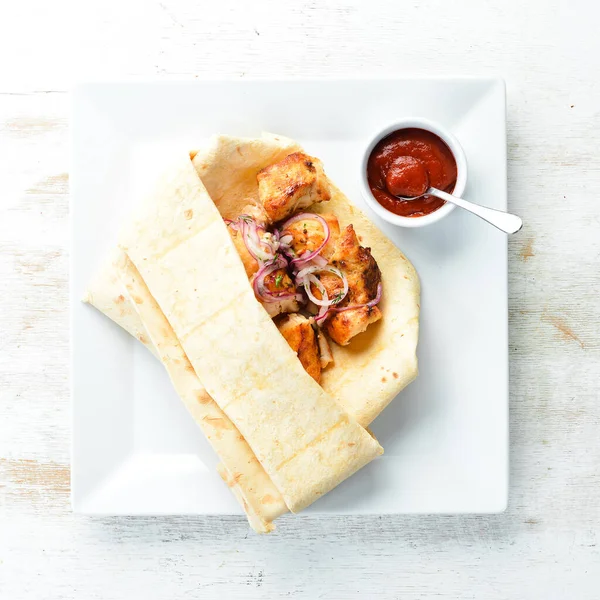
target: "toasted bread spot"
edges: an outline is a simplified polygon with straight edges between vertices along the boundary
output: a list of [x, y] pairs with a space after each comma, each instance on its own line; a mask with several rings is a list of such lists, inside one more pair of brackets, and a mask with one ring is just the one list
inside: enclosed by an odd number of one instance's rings
[[393, 376], [396, 380], [397, 378], [398, 380], [399, 376], [397, 372], [393, 372]]
[[212, 400], [212, 399], [208, 394], [206, 391], [202, 390], [203, 391], [197, 391], [196, 394], [196, 398], [199, 403], [204, 405], [209, 404]]
[[123, 295], [119, 295], [116, 299], [115, 297], [115, 302], [116, 304], [120, 304], [124, 302], [125, 301], [125, 297]]
[[272, 495], [268, 494], [267, 494], [262, 497], [261, 502], [264, 504], [272, 504], [276, 502], [277, 501]]
[[144, 344], [148, 344], [149, 342], [147, 336], [142, 333], [137, 334], [137, 338], [140, 342]]
[[191, 220], [193, 216], [193, 211], [192, 209], [188, 209], [184, 211], [184, 216], [186, 220]]
[[229, 425], [223, 418], [219, 417], [209, 417], [208, 416], [202, 419], [212, 425], [216, 429], [221, 430], [225, 430], [229, 429]]
[[144, 302], [143, 298], [140, 298], [142, 297], [136, 295], [132, 295], [132, 298], [135, 303], [139, 305], [143, 304]]

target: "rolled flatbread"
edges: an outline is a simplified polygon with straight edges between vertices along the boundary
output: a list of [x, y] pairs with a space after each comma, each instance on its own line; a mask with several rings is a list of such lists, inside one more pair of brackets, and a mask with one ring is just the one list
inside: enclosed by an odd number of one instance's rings
[[241, 433], [292, 512], [303, 509], [383, 452], [377, 441], [335, 402], [307, 373], [264, 309], [257, 301], [221, 215], [207, 192], [187, 155], [178, 167], [168, 174], [121, 235], [119, 245], [133, 263], [171, 326], [191, 364], [206, 390]]
[[[336, 215], [342, 228], [352, 222], [363, 246], [369, 246], [380, 267], [384, 292], [380, 307], [383, 313], [383, 319], [352, 340], [348, 346], [330, 345], [335, 363], [322, 372], [321, 385], [337, 402], [363, 426], [369, 425], [401, 390], [414, 380], [418, 373], [416, 351], [419, 331], [420, 289], [419, 280], [415, 269], [403, 254], [329, 179], [332, 195], [331, 200], [309, 208], [315, 212], [330, 212]], [[213, 201], [223, 218], [236, 218], [249, 201], [258, 199], [257, 172], [301, 148], [294, 140], [273, 134], [263, 134], [262, 138], [239, 138], [222, 135], [213, 137], [206, 147], [191, 153], [194, 166]], [[125, 310], [120, 299], [122, 293], [110, 260], [90, 290], [88, 301], [139, 339], [147, 340], [143, 327], [132, 306]]]

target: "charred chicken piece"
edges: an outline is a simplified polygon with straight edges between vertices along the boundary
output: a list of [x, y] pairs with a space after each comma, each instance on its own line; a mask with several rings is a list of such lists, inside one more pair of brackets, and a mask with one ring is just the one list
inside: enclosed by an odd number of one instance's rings
[[319, 384], [321, 376], [321, 360], [317, 338], [315, 332], [309, 319], [299, 314], [291, 314], [286, 316], [278, 322], [277, 326], [280, 332], [286, 340], [288, 344], [297, 354], [299, 359], [307, 373]]
[[[364, 305], [376, 298], [379, 284], [381, 283], [381, 273], [376, 261], [372, 256], [370, 249], [361, 246], [352, 225], [348, 225], [342, 233], [336, 243], [335, 248], [330, 260], [331, 265], [343, 271], [348, 281], [348, 292], [346, 296], [335, 308], [340, 308], [357, 305]], [[348, 344], [353, 337], [365, 331], [369, 325], [381, 319], [382, 313], [378, 307], [361, 306], [343, 311], [335, 312], [325, 321], [325, 330], [334, 341], [343, 346]], [[334, 298], [342, 289], [342, 283], [339, 278], [324, 272], [320, 277], [321, 282], [327, 291], [329, 298]]]
[[228, 228], [229, 233], [241, 259], [248, 278], [251, 278], [258, 271], [259, 267], [258, 263], [250, 253], [247, 248], [246, 244], [244, 242], [241, 232]]
[[300, 152], [297, 152], [289, 155], [281, 161], [271, 165], [260, 171], [257, 176], [259, 198], [271, 222], [277, 222], [287, 218], [299, 210], [304, 209], [315, 203], [327, 201], [331, 198], [329, 189], [320, 160]]

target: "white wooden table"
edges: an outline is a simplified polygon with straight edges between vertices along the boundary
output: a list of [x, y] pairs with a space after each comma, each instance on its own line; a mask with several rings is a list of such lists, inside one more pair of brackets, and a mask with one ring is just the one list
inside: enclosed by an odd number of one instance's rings
[[[0, 596], [1, 600], [44, 599], [304, 598], [587, 599], [600, 598], [600, 44], [598, 3], [581, 0], [423, 2], [394, 0], [207, 2], [191, 0], [77, 2], [11, 1], [0, 5]], [[275, 536], [254, 536], [242, 518], [87, 518], [71, 515], [69, 504], [69, 345], [67, 292], [69, 252], [69, 87], [73, 79], [355, 76], [363, 75], [500, 75], [508, 80], [509, 206], [525, 218], [526, 228], [510, 242], [511, 484], [509, 510], [497, 516], [284, 518]]]

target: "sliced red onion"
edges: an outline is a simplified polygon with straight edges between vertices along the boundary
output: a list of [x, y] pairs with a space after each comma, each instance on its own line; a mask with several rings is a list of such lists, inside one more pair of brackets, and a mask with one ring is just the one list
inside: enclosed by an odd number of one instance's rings
[[378, 284], [376, 296], [372, 301], [368, 302], [365, 306], [371, 308], [377, 305], [381, 301], [382, 295], [382, 284], [380, 281]]
[[334, 307], [326, 308], [321, 308], [318, 315], [315, 318], [315, 323], [320, 326], [321, 326], [326, 318], [332, 313], [336, 313], [343, 312], [348, 310], [357, 309], [365, 307], [371, 308], [375, 306], [380, 302], [382, 295], [382, 284], [379, 282], [377, 289], [376, 297], [372, 300], [364, 304], [347, 306], [338, 308]]
[[252, 218], [245, 215], [241, 215], [238, 222], [241, 224], [241, 232], [243, 240], [249, 252], [255, 260], [261, 264], [273, 259], [274, 253], [268, 243], [261, 240], [259, 229], [263, 231]]
[[279, 249], [284, 255], [290, 259], [295, 258], [295, 254], [293, 250], [290, 246], [290, 244], [293, 240], [293, 236], [291, 234], [281, 235], [280, 230], [276, 229], [275, 231], [277, 238], [279, 242]]
[[325, 267], [328, 263], [327, 259], [319, 255], [312, 257], [311, 261], [310, 262], [319, 267]]
[[345, 275], [338, 268], [328, 265], [322, 267], [317, 265], [312, 265], [304, 268], [299, 271], [296, 275], [296, 279], [303, 279], [307, 275], [312, 274], [316, 272], [329, 272], [345, 280]]
[[283, 257], [279, 256], [274, 260], [263, 265], [256, 274], [253, 281], [253, 287], [256, 297], [265, 302], [276, 302], [288, 299], [294, 299], [300, 302], [304, 300], [302, 294], [289, 292], [279, 293], [273, 293], [266, 289], [264, 281], [267, 276], [280, 269], [287, 267], [287, 263]]
[[[326, 289], [316, 276], [309, 274], [304, 281], [304, 288], [308, 297], [312, 302], [318, 306], [323, 307], [327, 307], [331, 305]], [[318, 299], [312, 292], [311, 288], [311, 284], [315, 285], [321, 294], [323, 299]]]
[[327, 317], [331, 311], [332, 310], [328, 307], [320, 307], [320, 308], [319, 312], [315, 318], [315, 323], [319, 326], [321, 326], [323, 322]]
[[318, 248], [311, 252], [305, 252], [302, 256], [294, 258], [292, 261], [292, 265], [302, 266], [303, 264], [308, 262], [318, 255], [323, 249], [329, 240], [330, 238], [330, 229], [326, 221], [319, 215], [312, 213], [301, 213], [291, 218], [282, 225], [282, 231], [285, 231], [287, 227], [301, 220], [313, 219], [318, 221], [321, 225], [323, 229], [324, 237], [323, 241]]
[[332, 309], [336, 312], [343, 312], [348, 310], [366, 307], [371, 308], [378, 304], [380, 302], [382, 295], [382, 285], [383, 284], [379, 283], [377, 289], [376, 297], [372, 300], [367, 303], [359, 305], [354, 305]]
[[259, 237], [261, 244], [269, 253], [274, 257], [279, 249], [280, 245], [279, 238], [275, 235], [269, 232], [264, 232], [263, 229], [262, 237]]
[[[327, 265], [321, 266], [313, 265], [300, 270], [296, 275], [296, 283], [304, 286], [307, 291], [307, 294], [312, 301], [320, 306], [329, 306], [341, 302], [346, 296], [348, 292], [348, 281], [343, 272], [333, 266]], [[313, 293], [309, 293], [310, 288], [310, 284], [307, 285], [306, 280], [307, 277], [312, 275], [317, 272], [329, 272], [341, 278], [343, 285], [343, 291], [333, 299], [327, 298], [326, 304], [322, 304], [322, 300], [317, 302], [311, 297]], [[319, 290], [323, 294], [320, 288], [317, 286]], [[322, 285], [319, 280], [319, 285]]]

